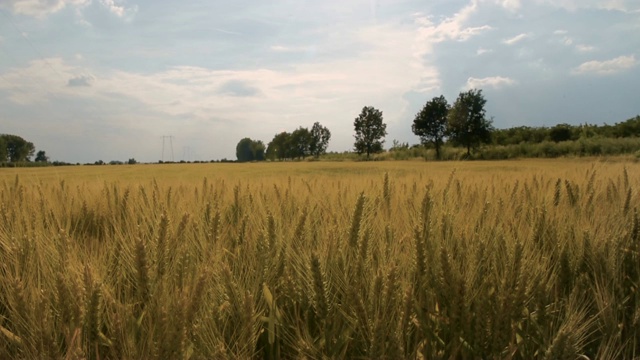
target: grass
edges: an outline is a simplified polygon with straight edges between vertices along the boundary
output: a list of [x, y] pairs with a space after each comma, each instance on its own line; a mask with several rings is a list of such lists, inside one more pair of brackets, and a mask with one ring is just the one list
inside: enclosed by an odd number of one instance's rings
[[118, 359], [293, 358], [414, 358], [605, 359], [640, 357], [640, 258], [640, 223], [637, 209], [640, 167], [623, 159], [609, 162], [583, 158], [492, 162], [341, 162], [105, 166], [0, 170], [0, 358]]

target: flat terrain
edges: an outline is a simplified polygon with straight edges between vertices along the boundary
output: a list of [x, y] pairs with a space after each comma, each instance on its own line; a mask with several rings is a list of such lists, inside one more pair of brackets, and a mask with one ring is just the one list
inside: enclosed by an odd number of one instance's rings
[[640, 356], [640, 226], [637, 213], [640, 165], [623, 159], [603, 160], [571, 159], [486, 162], [335, 162], [133, 165], [0, 169], [0, 358], [195, 358], [517, 358], [632, 358]]

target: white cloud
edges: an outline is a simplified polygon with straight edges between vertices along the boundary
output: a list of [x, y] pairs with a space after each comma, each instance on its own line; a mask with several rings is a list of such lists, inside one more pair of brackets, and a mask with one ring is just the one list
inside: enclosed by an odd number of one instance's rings
[[136, 13], [139, 8], [135, 5], [132, 7], [126, 8], [122, 5], [122, 1], [112, 0], [100, 0], [103, 6], [107, 8], [111, 13], [121, 18], [126, 16], [130, 16]]
[[556, 30], [554, 31], [554, 35], [567, 35], [569, 31], [561, 29], [560, 30]]
[[581, 44], [577, 44], [579, 45], [576, 45], [576, 50], [580, 52], [591, 52], [596, 50], [597, 49], [593, 46]]
[[80, 7], [90, 4], [91, 0], [4, 0], [0, 3], [0, 7], [6, 7], [11, 9], [14, 13], [39, 18], [43, 18], [51, 14], [58, 12], [68, 6], [75, 7], [73, 6]]
[[464, 88], [469, 89], [473, 89], [492, 88], [496, 89], [513, 85], [517, 82], [511, 78], [499, 76], [495, 76], [493, 77], [478, 78], [470, 77], [468, 79], [466, 85]]
[[484, 25], [473, 27], [465, 27], [465, 24], [478, 9], [478, 0], [472, 0], [470, 3], [452, 16], [446, 18], [437, 25], [433, 23], [429, 17], [421, 15], [416, 18], [416, 22], [422, 25], [420, 32], [425, 41], [431, 44], [441, 42], [448, 40], [461, 41], [465, 41], [481, 33], [493, 28], [488, 25]]
[[479, 56], [484, 54], [491, 53], [494, 51], [491, 49], [479, 48], [478, 50], [477, 48], [476, 55], [478, 55]]
[[531, 35], [527, 33], [522, 33], [520, 34], [515, 36], [511, 38], [503, 40], [503, 43], [510, 46], [522, 41], [523, 40], [529, 38]]
[[495, 4], [496, 3], [504, 8], [509, 11], [514, 12], [520, 9], [521, 5], [521, 1], [519, 0], [495, 0]]
[[302, 52], [306, 52], [314, 50], [315, 47], [309, 46], [294, 46], [276, 45], [272, 45], [269, 50], [276, 52], [291, 53]]
[[608, 75], [617, 73], [631, 68], [637, 65], [638, 61], [635, 59], [635, 55], [631, 55], [629, 56], [621, 56], [610, 60], [600, 61], [589, 61], [582, 64], [572, 70], [572, 73], [578, 75], [585, 74]]

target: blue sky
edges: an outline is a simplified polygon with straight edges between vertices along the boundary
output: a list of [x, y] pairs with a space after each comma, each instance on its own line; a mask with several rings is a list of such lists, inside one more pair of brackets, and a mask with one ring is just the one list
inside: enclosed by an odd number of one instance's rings
[[636, 0], [436, 0], [432, 1], [392, 0], [259, 1], [157, 0], [0, 0], [0, 132], [20, 135], [48, 153], [52, 160], [83, 162], [122, 160], [154, 161], [171, 158], [167, 138], [163, 155], [163, 136], [172, 136], [174, 160], [204, 160], [235, 157], [235, 145], [243, 136], [269, 142], [276, 133], [319, 122], [332, 130], [331, 151], [345, 151], [353, 147], [353, 121], [364, 105], [381, 109], [388, 127], [387, 145], [394, 139], [414, 144], [419, 140], [410, 132], [413, 118], [427, 100], [442, 94], [452, 103], [461, 90], [481, 88], [487, 100], [487, 115], [493, 117], [495, 127], [554, 125], [561, 122], [602, 124], [623, 121], [640, 113], [640, 2]]

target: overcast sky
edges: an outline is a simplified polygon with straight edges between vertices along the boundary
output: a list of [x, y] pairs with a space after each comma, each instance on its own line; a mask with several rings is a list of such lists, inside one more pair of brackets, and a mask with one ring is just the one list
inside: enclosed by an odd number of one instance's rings
[[330, 0], [316, 1], [294, 0], [0, 0], [0, 133], [19, 134], [55, 160], [82, 162], [121, 160], [155, 161], [171, 159], [169, 136], [175, 160], [235, 159], [235, 145], [243, 136], [269, 142], [276, 133], [319, 122], [332, 130], [330, 151], [344, 151], [353, 148], [353, 120], [365, 105], [380, 109], [388, 126], [387, 146], [395, 139], [413, 144], [419, 141], [411, 132], [412, 119], [428, 99], [443, 94], [451, 104], [462, 90], [481, 88], [487, 100], [487, 114], [498, 128], [517, 126], [551, 126], [562, 122], [599, 124], [620, 122], [640, 114], [640, 0]]

